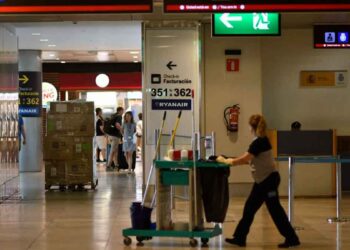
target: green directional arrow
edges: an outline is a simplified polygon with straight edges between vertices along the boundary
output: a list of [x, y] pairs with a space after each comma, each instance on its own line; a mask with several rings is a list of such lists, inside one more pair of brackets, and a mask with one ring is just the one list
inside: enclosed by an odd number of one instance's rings
[[19, 82], [20, 81], [24, 84], [26, 84], [29, 80], [29, 78], [24, 74], [23, 73], [22, 78], [19, 78]]
[[280, 15], [277, 13], [224, 13], [222, 14], [214, 14], [212, 18], [212, 23], [213, 27], [212, 31], [214, 36], [224, 36], [247, 35], [255, 35], [260, 36], [269, 35], [267, 36], [276, 35], [280, 35]]

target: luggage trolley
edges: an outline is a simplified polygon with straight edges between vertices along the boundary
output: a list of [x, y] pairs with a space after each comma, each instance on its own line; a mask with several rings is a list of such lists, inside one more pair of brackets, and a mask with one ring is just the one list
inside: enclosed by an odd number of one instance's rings
[[[156, 229], [143, 229], [141, 230], [129, 228], [123, 230], [124, 244], [128, 246], [132, 243], [130, 236], [135, 236], [140, 246], [144, 240], [150, 239], [153, 237], [178, 237], [189, 238], [190, 240], [189, 244], [195, 248], [198, 244], [198, 240], [195, 238], [200, 238], [203, 246], [206, 246], [211, 238], [221, 235], [222, 231], [221, 227], [217, 224], [212, 228], [204, 228], [203, 212], [200, 192], [199, 177], [196, 173], [196, 168], [228, 168], [229, 165], [213, 162], [189, 161], [155, 161], [157, 194], [156, 225]], [[174, 223], [171, 216], [171, 186], [188, 186], [189, 194], [189, 223], [187, 223], [179, 229], [176, 222]]]

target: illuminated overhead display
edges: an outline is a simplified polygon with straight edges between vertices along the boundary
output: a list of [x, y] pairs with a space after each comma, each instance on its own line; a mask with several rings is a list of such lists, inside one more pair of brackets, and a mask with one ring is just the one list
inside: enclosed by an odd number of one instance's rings
[[318, 25], [314, 26], [314, 48], [350, 48], [350, 41], [349, 37], [350, 33], [350, 25]]
[[236, 12], [251, 12], [255, 11], [259, 12], [274, 11], [282, 12], [295, 11], [341, 11], [350, 10], [350, 0], [164, 0], [164, 11], [168, 13], [173, 13], [190, 12], [194, 13], [203, 12], [215, 13]]
[[153, 0], [0, 0], [0, 14], [9, 13], [133, 13], [152, 12], [153, 8]]

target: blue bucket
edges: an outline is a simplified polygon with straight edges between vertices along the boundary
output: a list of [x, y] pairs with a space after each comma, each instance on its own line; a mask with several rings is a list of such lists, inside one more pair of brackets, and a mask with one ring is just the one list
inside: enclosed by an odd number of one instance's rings
[[151, 227], [151, 220], [152, 208], [145, 207], [141, 205], [141, 202], [133, 202], [130, 208], [130, 212], [132, 228], [135, 229], [150, 229]]

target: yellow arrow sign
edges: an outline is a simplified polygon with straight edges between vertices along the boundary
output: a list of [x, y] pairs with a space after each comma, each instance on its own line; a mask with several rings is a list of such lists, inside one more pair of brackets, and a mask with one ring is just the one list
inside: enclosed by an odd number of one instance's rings
[[19, 78], [19, 81], [22, 81], [24, 85], [25, 84], [29, 81], [29, 78], [25, 75], [23, 73], [22, 78]]

